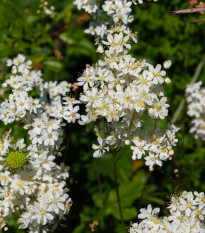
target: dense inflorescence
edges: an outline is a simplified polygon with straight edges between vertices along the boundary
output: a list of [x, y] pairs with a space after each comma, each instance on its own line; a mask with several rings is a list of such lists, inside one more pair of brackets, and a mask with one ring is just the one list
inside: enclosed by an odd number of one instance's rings
[[205, 140], [205, 88], [201, 87], [202, 85], [202, 81], [199, 81], [201, 82], [189, 84], [186, 89], [187, 100], [188, 104], [188, 110], [187, 114], [191, 117], [195, 117], [194, 118], [191, 122], [191, 127], [190, 132], [194, 134], [196, 139]]
[[158, 217], [160, 210], [159, 208], [152, 209], [151, 205], [148, 205], [147, 209], [141, 209], [138, 218], [143, 220], [139, 223], [132, 224], [130, 229], [130, 233], [146, 233], [150, 232], [167, 233], [176, 233], [189, 232], [204, 233], [205, 231], [204, 221], [205, 209], [205, 197], [203, 192], [200, 193], [196, 192], [193, 193], [184, 191], [179, 197], [173, 195], [171, 198], [170, 204], [167, 209], [169, 210], [170, 214], [168, 217]]
[[[89, 28], [85, 30], [85, 33], [91, 34], [91, 35], [95, 36], [96, 44], [100, 42], [105, 36], [107, 33], [107, 31], [112, 24], [115, 23], [123, 24], [127, 24], [133, 21], [133, 16], [129, 14], [132, 10], [131, 6], [134, 4], [142, 4], [144, 0], [136, 0], [138, 1], [132, 0], [133, 1], [125, 0], [109, 0], [103, 1], [103, 4], [100, 4], [99, 1], [95, 0], [75, 0], [74, 3], [78, 8], [79, 10], [82, 9], [92, 15], [93, 19], [94, 20], [90, 22], [90, 24]], [[156, 1], [158, 0], [153, 0]]]
[[[74, 105], [79, 102], [73, 98], [69, 98], [64, 94], [70, 91], [71, 85], [67, 82], [43, 82], [41, 71], [36, 70], [32, 70], [32, 62], [27, 60], [23, 55], [19, 55], [15, 58], [7, 61], [7, 65], [11, 68], [11, 74], [2, 86], [12, 91], [8, 98], [0, 104], [0, 118], [5, 124], [16, 123], [20, 122], [28, 132], [30, 143], [28, 146], [23, 139], [14, 140], [12, 136], [12, 125], [10, 131], [4, 134], [0, 141], [0, 175], [1, 179], [0, 196], [1, 229], [6, 226], [6, 217], [11, 215], [13, 212], [20, 211], [20, 216], [18, 220], [20, 224], [20, 228], [26, 229], [30, 232], [42, 232], [53, 231], [57, 225], [58, 220], [63, 218], [65, 214], [69, 212], [72, 202], [68, 194], [68, 189], [66, 185], [66, 181], [69, 176], [68, 169], [62, 162], [59, 166], [55, 161], [56, 157], [62, 156], [62, 140], [64, 121], [73, 122], [81, 116], [77, 112], [79, 107]], [[66, 99], [66, 105], [62, 104], [63, 98]]]
[[[80, 97], [80, 101], [86, 105], [86, 115], [81, 117], [80, 123], [86, 123], [100, 119], [102, 120], [100, 126], [94, 129], [98, 138], [98, 144], [93, 144], [94, 153], [94, 157], [102, 157], [106, 152], [113, 151], [118, 151], [125, 146], [129, 146], [133, 152], [132, 159], [141, 159], [143, 155], [146, 161], [146, 165], [152, 170], [155, 165], [162, 166], [163, 162], [170, 158], [174, 153], [172, 147], [176, 146], [177, 140], [174, 134], [179, 130], [173, 125], [168, 125], [164, 132], [157, 124], [157, 120], [163, 120], [168, 114], [168, 108], [167, 99], [164, 95], [163, 86], [164, 83], [170, 83], [171, 81], [166, 75], [166, 71], [171, 65], [171, 61], [165, 61], [163, 66], [159, 64], [155, 67], [147, 62], [145, 59], [137, 60], [130, 54], [131, 42], [137, 43], [136, 34], [133, 33], [130, 28], [126, 26], [129, 20], [124, 21], [121, 17], [116, 20], [115, 16], [121, 12], [125, 18], [132, 20], [130, 16], [132, 1], [124, 1], [121, 7], [120, 1], [105, 1], [102, 7], [113, 18], [113, 22], [118, 24], [106, 30], [106, 36], [98, 47], [97, 51], [103, 54], [103, 59], [99, 60], [93, 67], [88, 65], [82, 76], [78, 78], [78, 85], [83, 87], [83, 92]], [[151, 124], [156, 125], [148, 130], [143, 120], [147, 115], [150, 119]], [[84, 5], [88, 4], [85, 0]]]

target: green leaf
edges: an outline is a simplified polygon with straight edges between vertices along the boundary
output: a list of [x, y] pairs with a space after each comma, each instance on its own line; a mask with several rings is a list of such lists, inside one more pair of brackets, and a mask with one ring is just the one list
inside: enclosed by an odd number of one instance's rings
[[165, 199], [164, 201], [161, 197], [151, 196], [151, 193], [150, 195], [144, 194], [143, 196], [143, 200], [145, 200], [151, 203], [155, 203], [163, 206], [165, 205]]
[[73, 230], [73, 233], [79, 233], [84, 232], [84, 228], [85, 226], [86, 225], [82, 224], [78, 226]]
[[[127, 221], [137, 217], [137, 211], [135, 207], [130, 207], [132, 208], [123, 208], [122, 212], [124, 220], [126, 220]], [[120, 219], [120, 215], [119, 211], [118, 206], [113, 206], [112, 209], [112, 214], [116, 219], [120, 220], [121, 218]]]
[[[129, 182], [121, 184], [119, 188], [119, 193], [121, 201], [122, 208], [123, 207], [130, 207], [133, 203], [135, 200], [139, 198], [141, 194], [141, 190], [143, 189], [143, 184], [132, 181], [129, 181]], [[113, 204], [117, 203], [116, 191], [114, 189], [110, 191], [108, 197], [108, 204]]]
[[50, 60], [51, 61], [46, 61], [45, 60], [44, 65], [48, 67], [47, 68], [53, 71], [58, 72], [62, 70], [63, 68], [63, 64], [62, 63], [58, 61]]
[[66, 43], [70, 45], [74, 43], [74, 41], [72, 37], [69, 35], [71, 34], [69, 34], [65, 32], [66, 33], [61, 33], [59, 36], [60, 39]]
[[94, 193], [96, 194], [93, 194], [92, 198], [95, 204], [95, 206], [99, 207], [100, 208], [104, 207], [103, 206], [103, 205], [100, 194], [98, 193]]

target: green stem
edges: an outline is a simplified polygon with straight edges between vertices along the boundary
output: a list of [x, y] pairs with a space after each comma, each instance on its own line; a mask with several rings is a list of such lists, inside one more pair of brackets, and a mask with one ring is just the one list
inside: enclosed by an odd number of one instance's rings
[[139, 213], [139, 209], [140, 210], [143, 197], [145, 189], [146, 186], [151, 174], [151, 172], [149, 172], [147, 176], [142, 190], [141, 195], [139, 200], [138, 211]]
[[118, 185], [117, 172], [117, 162], [115, 158], [116, 158], [115, 155], [115, 153], [113, 153], [113, 169], [114, 175], [115, 187], [117, 199], [119, 212], [120, 214], [121, 221], [123, 232], [124, 233], [126, 233], [125, 225], [122, 211], [120, 198]]
[[127, 138], [128, 139], [131, 129], [135, 116], [135, 109], [130, 123], [128, 131]]
[[[122, 156], [124, 152], [126, 147], [124, 145], [123, 149], [118, 157], [118, 158], [115, 159], [116, 163], [117, 165], [117, 163]], [[121, 147], [121, 149], [116, 152], [118, 152], [122, 149]]]
[[[135, 110], [134, 112], [131, 120], [128, 131], [127, 138], [128, 140], [130, 133], [131, 129], [135, 116]], [[125, 150], [125, 146], [124, 146], [122, 151], [120, 155], [119, 155], [117, 159], [116, 157], [116, 164], [122, 156]], [[123, 148], [120, 148], [115, 151], [117, 153]]]
[[103, 195], [102, 184], [100, 175], [98, 162], [96, 158], [95, 160], [96, 170], [97, 179], [98, 183], [98, 188], [102, 204], [104, 205], [104, 200]]
[[104, 133], [103, 137], [105, 138], [105, 131], [106, 125], [104, 117], [102, 117], [103, 127], [103, 133]]

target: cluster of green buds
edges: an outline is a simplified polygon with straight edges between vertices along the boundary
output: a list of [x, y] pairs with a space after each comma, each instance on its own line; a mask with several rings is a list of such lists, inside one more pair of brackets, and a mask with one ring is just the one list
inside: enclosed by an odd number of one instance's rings
[[18, 151], [13, 151], [15, 152], [10, 152], [10, 153], [6, 158], [6, 162], [8, 166], [14, 169], [17, 169], [22, 167], [26, 164], [27, 160], [26, 154]]

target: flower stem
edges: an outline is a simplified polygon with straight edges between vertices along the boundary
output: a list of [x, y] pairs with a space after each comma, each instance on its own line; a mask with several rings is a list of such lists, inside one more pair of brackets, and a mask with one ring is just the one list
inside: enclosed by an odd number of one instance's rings
[[146, 186], [151, 174], [151, 172], [149, 172], [144, 183], [144, 184], [141, 194], [139, 201], [138, 208], [138, 213], [141, 207], [143, 197], [145, 189]]
[[117, 172], [117, 161], [115, 155], [115, 153], [113, 153], [113, 169], [114, 175], [115, 187], [117, 199], [119, 211], [120, 215], [121, 221], [123, 232], [124, 233], [126, 233], [125, 225], [122, 211], [120, 198], [118, 185]]
[[100, 175], [98, 162], [96, 158], [95, 160], [96, 172], [97, 177], [98, 185], [99, 192], [102, 204], [104, 205], [104, 200], [103, 195], [102, 184]]

